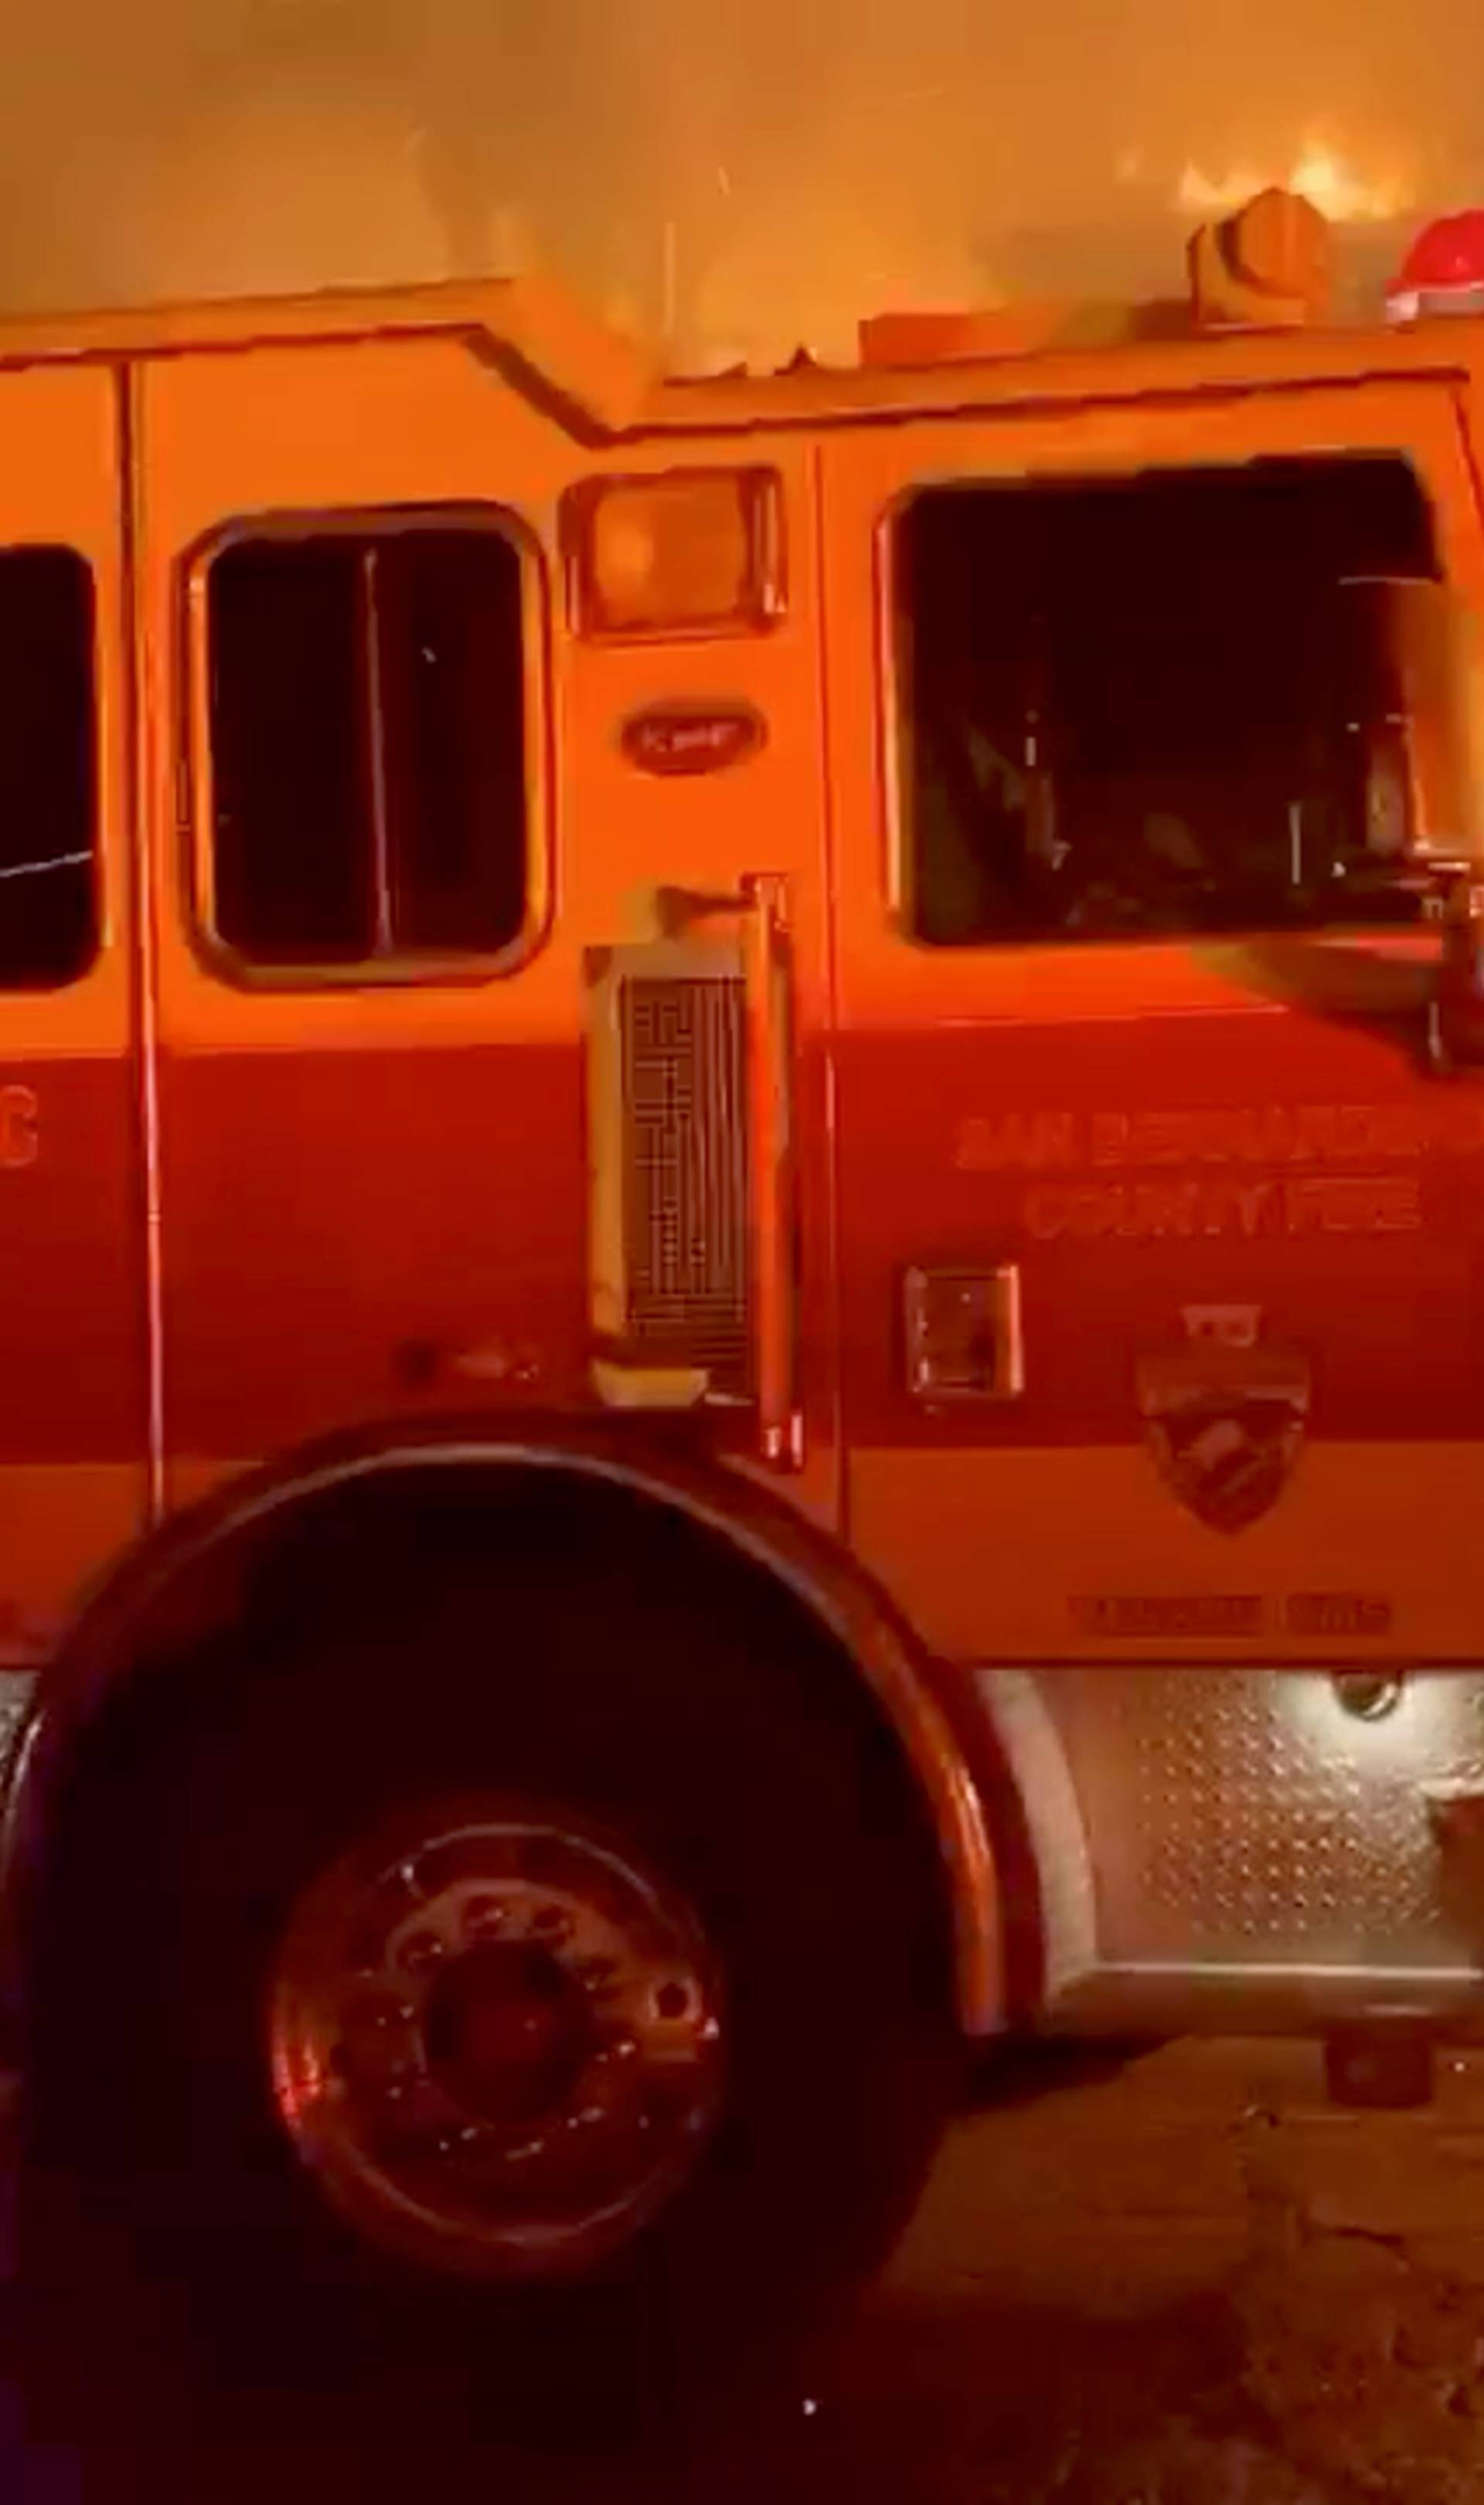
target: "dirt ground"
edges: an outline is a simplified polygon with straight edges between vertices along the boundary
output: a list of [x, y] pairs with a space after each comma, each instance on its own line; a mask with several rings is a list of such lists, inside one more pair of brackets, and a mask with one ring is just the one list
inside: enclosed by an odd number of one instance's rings
[[1354, 2113], [1325, 2100], [1317, 2050], [1299, 2044], [1168, 2046], [1098, 2084], [1070, 2087], [977, 2118], [948, 2147], [907, 2242], [841, 2361], [838, 2402], [868, 2478], [861, 2496], [1099, 2505], [1347, 2505], [1363, 2498], [1431, 2505], [1484, 2499], [1484, 2060], [1475, 2054], [1440, 2056], [1434, 2105], [1412, 2113]]
[[250, 2453], [68, 2453], [28, 2442], [22, 2395], [0, 2385], [0, 2497], [6, 2505], [269, 2505], [448, 2491], [543, 2505], [681, 2505], [811, 2497], [856, 2505], [1484, 2505], [1484, 2056], [1442, 2056], [1432, 2108], [1394, 2114], [1341, 2112], [1324, 2101], [1315, 2049], [1279, 2043], [1168, 2046], [1096, 2080], [1021, 2089], [954, 2132], [896, 2264], [812, 2382], [746, 2427], [647, 2454], [551, 2461], [481, 2447], [462, 2427], [414, 2421], [368, 2447], [357, 2406], [306, 2420], [300, 2436]]

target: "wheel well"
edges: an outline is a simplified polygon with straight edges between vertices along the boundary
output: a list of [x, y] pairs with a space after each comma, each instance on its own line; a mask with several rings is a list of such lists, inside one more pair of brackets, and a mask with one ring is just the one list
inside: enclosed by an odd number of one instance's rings
[[476, 1459], [435, 1468], [390, 1465], [316, 1482], [175, 1562], [101, 1679], [82, 1658], [73, 1680], [62, 1677], [13, 1837], [22, 1877], [45, 1864], [47, 1836], [66, 1812], [69, 1769], [108, 1747], [121, 1723], [186, 1709], [206, 1678], [221, 1696], [322, 1625], [340, 1634], [359, 1617], [382, 1630], [404, 1620], [411, 1632], [431, 1582], [497, 1573], [501, 1556], [563, 1579], [607, 1573], [656, 1599], [703, 1603], [769, 1654], [794, 1663], [811, 1709], [838, 1717], [844, 1744], [857, 1746], [876, 1782], [889, 1783], [905, 1846], [915, 1837], [938, 1912], [942, 1944], [956, 1967], [958, 2013], [972, 2032], [990, 2023], [998, 1916], [986, 1837], [978, 1837], [983, 1809], [966, 1765], [936, 1765], [932, 1753], [952, 1744], [924, 1694], [922, 1733], [904, 1729], [901, 1700], [862, 1666], [858, 1648], [789, 1570], [735, 1536], [721, 1517], [707, 1519], [645, 1484], [610, 1473]]

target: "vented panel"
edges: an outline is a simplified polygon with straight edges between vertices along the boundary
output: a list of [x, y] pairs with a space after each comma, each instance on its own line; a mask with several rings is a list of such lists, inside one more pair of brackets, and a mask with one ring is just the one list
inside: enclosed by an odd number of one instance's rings
[[747, 1342], [747, 1184], [743, 983], [736, 976], [659, 977], [633, 975], [621, 982], [620, 1003], [625, 1134], [623, 1232], [628, 1339], [648, 1356], [709, 1366], [719, 1374], [736, 1376], [744, 1364]]

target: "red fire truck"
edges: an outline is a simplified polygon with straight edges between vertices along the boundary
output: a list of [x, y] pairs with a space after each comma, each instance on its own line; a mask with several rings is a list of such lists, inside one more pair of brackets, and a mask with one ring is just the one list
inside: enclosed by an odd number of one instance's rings
[[151, 2280], [400, 2322], [428, 2305], [556, 2333], [634, 2307], [705, 2346], [872, 2262], [910, 2205], [976, 2040], [1229, 2028], [1464, 2034], [1484, 2008], [1484, 1632], [1479, 1469], [1484, 1394], [1483, 825], [1472, 619], [1484, 600], [1484, 354], [1469, 221], [1426, 236], [1386, 325], [1326, 326], [1318, 221], [1276, 194], [1196, 242], [1179, 304], [880, 319], [853, 369], [663, 380], [535, 280], [14, 327], [0, 334], [0, 1598], [14, 1701], [4, 1853], [29, 2180], [69, 2190], [81, 2243], [102, 2220]]

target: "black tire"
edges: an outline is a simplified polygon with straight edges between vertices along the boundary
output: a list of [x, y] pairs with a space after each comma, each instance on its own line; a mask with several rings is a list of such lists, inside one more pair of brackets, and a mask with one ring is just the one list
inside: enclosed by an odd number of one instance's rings
[[[155, 2352], [179, 2384], [178, 2342], [189, 2332], [200, 2388], [359, 2384], [472, 2370], [496, 2412], [580, 2424], [584, 2397], [603, 2423], [636, 2404], [667, 2410], [731, 2375], [756, 2376], [881, 2258], [910, 2213], [957, 2087], [945, 1917], [932, 1842], [892, 1744], [849, 1695], [848, 1676], [769, 1598], [725, 1609], [640, 1594], [616, 1558], [557, 1579], [531, 1555], [459, 1577], [438, 1602], [386, 1595], [354, 1625], [322, 1623], [148, 1683], [78, 1760], [32, 1924], [22, 2253], [41, 2343], [73, 2346], [86, 2320], [112, 2326], [155, 2315]], [[375, 2252], [334, 2217], [292, 2149], [271, 2102], [260, 2038], [264, 1976], [289, 1907], [316, 1870], [395, 1801], [473, 1779], [574, 1803], [634, 1838], [695, 1909], [721, 1963], [732, 2017], [723, 2116], [697, 2172], [642, 2235], [582, 2284], [505, 2290], [450, 2283]]]

